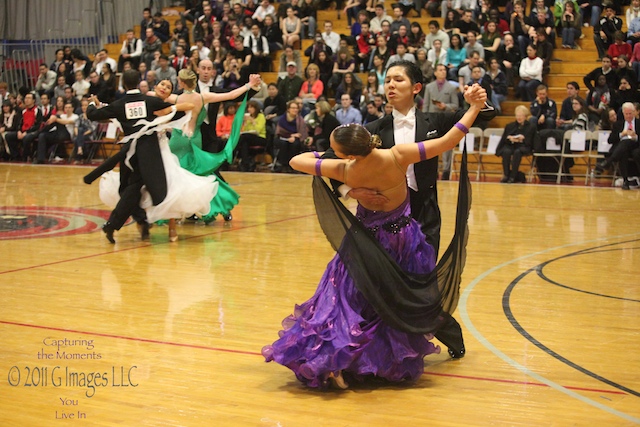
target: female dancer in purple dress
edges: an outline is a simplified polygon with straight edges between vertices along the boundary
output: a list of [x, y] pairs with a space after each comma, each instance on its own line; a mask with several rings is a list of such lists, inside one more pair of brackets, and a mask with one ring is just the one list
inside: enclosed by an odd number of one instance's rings
[[[369, 206], [361, 202], [358, 206], [355, 220], [349, 225], [341, 241], [332, 240], [337, 221], [323, 219], [325, 208], [316, 191], [319, 178], [314, 178], [314, 196], [320, 222], [327, 236], [338, 253], [329, 264], [312, 298], [295, 308], [294, 314], [285, 319], [277, 341], [263, 348], [262, 353], [267, 361], [275, 361], [293, 370], [297, 378], [308, 386], [323, 388], [331, 383], [340, 388], [346, 388], [349, 382], [362, 380], [372, 376], [394, 382], [417, 379], [423, 372], [425, 355], [439, 352], [439, 348], [430, 342], [431, 334], [441, 325], [443, 309], [451, 306], [439, 288], [440, 274], [434, 271], [436, 254], [432, 246], [427, 243], [418, 223], [411, 218], [406, 178], [407, 166], [425, 160], [455, 147], [471, 126], [486, 101], [486, 91], [477, 85], [466, 89], [472, 101], [471, 107], [455, 126], [443, 137], [414, 144], [397, 144], [390, 149], [376, 149], [379, 141], [360, 125], [342, 125], [331, 133], [331, 145], [339, 159], [320, 159], [320, 153], [304, 153], [293, 158], [289, 164], [296, 170], [341, 181], [353, 188], [369, 188], [385, 196], [387, 201], [382, 205]], [[389, 278], [408, 276], [389, 284], [386, 265], [399, 267]], [[466, 216], [455, 227], [466, 230]], [[370, 254], [381, 253], [380, 262], [371, 259]], [[454, 265], [459, 274], [463, 267]], [[370, 240], [363, 239], [361, 235], [369, 235]], [[350, 221], [344, 214], [340, 219]]]

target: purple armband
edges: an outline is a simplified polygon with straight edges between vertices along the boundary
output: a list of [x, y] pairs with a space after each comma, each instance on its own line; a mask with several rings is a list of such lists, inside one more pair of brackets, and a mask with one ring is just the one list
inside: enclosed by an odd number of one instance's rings
[[313, 151], [313, 153], [314, 157], [318, 159], [320, 158], [320, 154], [316, 151]]
[[426, 150], [425, 149], [424, 142], [419, 142], [421, 143], [418, 143], [419, 152], [420, 156], [420, 160], [423, 161], [427, 160]]
[[455, 125], [456, 129], [457, 128], [465, 134], [467, 134], [469, 131], [469, 129], [463, 124], [459, 122], [458, 121]]
[[318, 159], [315, 165], [315, 174], [318, 176], [322, 176], [321, 173], [321, 164], [323, 160], [322, 159]]

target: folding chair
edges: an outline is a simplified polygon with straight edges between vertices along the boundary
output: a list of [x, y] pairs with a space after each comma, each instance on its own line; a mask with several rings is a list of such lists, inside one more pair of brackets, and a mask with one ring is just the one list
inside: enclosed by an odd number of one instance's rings
[[556, 182], [560, 183], [561, 179], [560, 158], [561, 153], [559, 152], [562, 148], [562, 140], [557, 130], [545, 130], [538, 132], [541, 139], [541, 144], [545, 147], [545, 151], [534, 151], [532, 158], [528, 181], [533, 182], [534, 170], [539, 177], [540, 174], [537, 163], [539, 158], [551, 158], [555, 160], [558, 165], [558, 172], [544, 171], [545, 175], [551, 175], [556, 176]]
[[560, 183], [563, 176], [582, 176], [582, 174], [576, 173], [563, 173], [563, 167], [567, 159], [574, 159], [576, 166], [581, 159], [586, 169], [584, 174], [585, 180], [585, 185], [587, 184], [590, 172], [590, 146], [591, 132], [583, 130], [567, 130], [564, 134], [559, 168], [557, 180], [557, 183]]
[[[611, 146], [608, 141], [611, 131], [607, 130], [600, 130], [592, 132], [592, 143], [590, 153], [589, 152], [590, 172], [589, 178], [593, 184], [595, 179], [594, 170], [595, 166], [599, 161], [604, 159], [605, 155], [609, 153]], [[612, 178], [612, 186], [613, 186], [617, 177], [618, 168], [616, 163], [612, 175], [599, 175], [598, 178]], [[593, 161], [593, 167], [591, 167], [591, 161]]]
[[[451, 174], [459, 173], [459, 169], [456, 169], [456, 155], [462, 155], [463, 144], [467, 144], [467, 148], [468, 162], [475, 161], [479, 166], [480, 160], [480, 152], [482, 151], [483, 137], [483, 132], [481, 128], [475, 127], [469, 128], [469, 133], [462, 138], [457, 148], [453, 148]], [[476, 180], [479, 180], [480, 172], [477, 168]]]
[[483, 131], [484, 141], [482, 148], [479, 152], [478, 173], [478, 180], [481, 175], [484, 177], [487, 173], [497, 173], [492, 171], [490, 172], [485, 169], [485, 165], [490, 164], [499, 165], [498, 174], [502, 173], [502, 162], [495, 162], [487, 163], [484, 158], [489, 156], [496, 157], [496, 150], [504, 132], [504, 128], [488, 128]]

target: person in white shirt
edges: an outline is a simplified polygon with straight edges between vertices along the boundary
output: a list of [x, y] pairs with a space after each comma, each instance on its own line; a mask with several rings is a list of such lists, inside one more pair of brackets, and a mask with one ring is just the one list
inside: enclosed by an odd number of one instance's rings
[[[72, 136], [74, 136], [75, 124], [79, 117], [74, 113], [74, 109], [72, 103], [66, 103], [64, 107], [64, 113], [58, 115], [53, 117], [52, 123], [56, 123], [55, 129], [48, 132], [41, 132], [38, 137], [37, 152], [37, 156], [34, 163], [42, 164], [45, 163], [46, 155], [50, 146], [72, 140]], [[57, 150], [61, 152], [63, 150]]]
[[434, 67], [440, 64], [448, 65], [447, 55], [447, 51], [442, 48], [442, 44], [440, 40], [436, 38], [433, 42], [432, 50], [431, 48], [427, 54], [427, 60], [432, 63]]
[[322, 37], [326, 45], [330, 47], [334, 53], [338, 52], [339, 48], [340, 40], [340, 35], [332, 31], [332, 22], [327, 20], [324, 24], [324, 32], [322, 33]]
[[519, 72], [521, 79], [518, 86], [523, 101], [530, 101], [536, 99], [536, 89], [542, 82], [543, 60], [536, 55], [536, 49], [530, 44], [527, 48], [527, 57], [522, 60], [520, 65]]
[[386, 14], [384, 3], [378, 3], [375, 7], [375, 15], [370, 21], [370, 32], [374, 34], [378, 34], [382, 29], [382, 21], [386, 20], [387, 21], [391, 22], [392, 18]]
[[251, 26], [251, 33], [248, 37], [244, 39], [244, 46], [250, 48], [252, 53], [251, 60], [251, 67], [255, 72], [262, 71], [269, 71], [269, 64], [271, 60], [270, 55], [269, 44], [266, 38], [262, 35], [259, 27], [256, 23]]
[[424, 47], [429, 51], [433, 46], [433, 42], [436, 40], [440, 40], [442, 45], [443, 50], [447, 51], [450, 45], [450, 38], [448, 34], [440, 29], [439, 21], [433, 20], [428, 23], [429, 33], [426, 35]]
[[128, 61], [131, 63], [132, 67], [137, 69], [140, 61], [143, 49], [143, 44], [142, 40], [135, 38], [133, 28], [126, 31], [126, 38], [123, 42], [118, 61], [118, 72], [122, 72], [123, 68], [124, 62]]
[[275, 16], [276, 12], [274, 7], [269, 0], [262, 0], [261, 4], [257, 8], [252, 16], [252, 19], [262, 24], [266, 16], [269, 15]]
[[392, 67], [393, 63], [401, 60], [406, 60], [414, 63], [416, 62], [415, 57], [413, 54], [407, 52], [407, 45], [401, 42], [396, 45], [396, 54], [392, 55], [387, 62], [387, 68]]
[[84, 79], [84, 75], [82, 71], [76, 71], [75, 76], [75, 81], [72, 86], [72, 88], [78, 100], [82, 100], [83, 96], [88, 93], [90, 87], [90, 83]]
[[110, 64], [111, 70], [117, 70], [117, 62], [113, 59], [109, 57], [106, 49], [102, 49], [96, 53], [94, 63], [94, 67], [97, 72], [101, 75], [102, 74], [103, 66], [106, 63]]
[[42, 63], [39, 67], [40, 74], [39, 75], [35, 87], [36, 91], [41, 95], [44, 93], [51, 93], [53, 88], [56, 84], [57, 79], [57, 75], [54, 71], [49, 69], [49, 68], [46, 64]]
[[190, 48], [191, 51], [198, 50], [200, 59], [201, 58], [209, 58], [210, 50], [210, 49], [205, 46], [204, 45], [204, 40], [200, 38], [196, 40], [196, 44]]

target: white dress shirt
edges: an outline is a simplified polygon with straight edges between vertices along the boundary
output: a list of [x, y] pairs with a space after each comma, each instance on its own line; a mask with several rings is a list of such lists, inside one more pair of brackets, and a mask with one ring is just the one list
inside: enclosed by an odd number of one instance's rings
[[[394, 109], [393, 112], [394, 140], [396, 145], [411, 143], [415, 143], [416, 122], [415, 111], [415, 107], [412, 107], [406, 116]], [[408, 167], [406, 174], [408, 186], [415, 191], [418, 191], [417, 180], [416, 182], [414, 166], [413, 164]]]
[[[200, 80], [198, 80], [198, 84], [200, 91], [201, 94], [203, 94], [211, 92], [211, 88], [213, 84], [212, 80], [207, 83], [203, 82]], [[208, 115], [206, 115], [204, 121], [204, 123], [210, 124], [209, 120]], [[208, 103], [205, 103], [204, 105], [205, 111], [206, 109], [208, 113]]]

